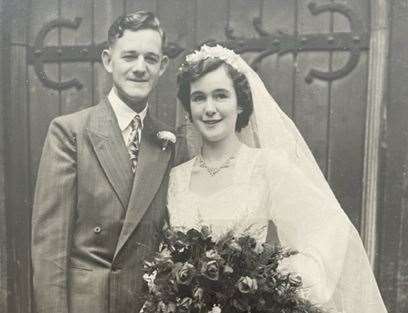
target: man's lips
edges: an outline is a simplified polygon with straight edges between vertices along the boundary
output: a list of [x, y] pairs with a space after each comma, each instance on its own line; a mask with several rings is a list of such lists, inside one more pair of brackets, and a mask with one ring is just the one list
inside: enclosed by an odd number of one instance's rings
[[148, 79], [127, 79], [131, 82], [141, 83], [145, 83], [149, 81]]

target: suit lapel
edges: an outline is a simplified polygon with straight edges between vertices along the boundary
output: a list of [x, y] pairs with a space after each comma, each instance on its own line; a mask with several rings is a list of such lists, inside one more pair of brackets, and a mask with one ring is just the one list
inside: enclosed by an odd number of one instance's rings
[[106, 97], [97, 107], [95, 112], [91, 118], [88, 130], [89, 139], [94, 149], [96, 155], [107, 177], [115, 192], [119, 198], [124, 210], [127, 208], [130, 193], [131, 189], [133, 176], [131, 170], [128, 152], [115, 116], [112, 108]]
[[142, 139], [137, 168], [129, 201], [125, 221], [119, 239], [116, 250], [115, 257], [137, 226], [146, 212], [158, 189], [161, 184], [169, 162], [171, 154], [171, 149], [162, 150], [155, 136], [155, 129], [151, 127], [152, 120], [148, 114], [142, 134]]

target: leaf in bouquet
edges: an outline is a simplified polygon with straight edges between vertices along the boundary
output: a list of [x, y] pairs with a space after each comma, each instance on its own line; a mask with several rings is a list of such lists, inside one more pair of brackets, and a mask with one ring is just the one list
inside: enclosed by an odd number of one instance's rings
[[294, 273], [290, 273], [288, 276], [288, 282], [292, 287], [296, 288], [301, 287], [303, 283], [302, 281], [302, 277], [298, 274]]
[[233, 240], [234, 240], [234, 232], [235, 231], [231, 230], [229, 231], [228, 231], [219, 237], [215, 244], [218, 249], [223, 249], [223, 247]]
[[244, 236], [239, 237], [237, 241], [238, 241], [238, 243], [243, 249], [247, 249], [254, 250], [256, 247], [256, 240], [252, 237], [248, 235], [244, 235]]
[[177, 313], [188, 313], [190, 312], [192, 308], [193, 300], [189, 297], [183, 297], [185, 298], [181, 298], [177, 299], [176, 308]]
[[239, 297], [232, 299], [232, 303], [231, 301], [232, 306], [238, 310], [243, 312], [247, 312], [251, 310], [250, 309], [249, 302], [247, 297]]
[[202, 225], [201, 228], [201, 234], [203, 235], [204, 239], [210, 238], [212, 235], [211, 229], [210, 227], [206, 225]]
[[194, 228], [192, 228], [188, 230], [186, 234], [187, 240], [190, 242], [199, 242], [203, 240], [204, 238], [203, 234], [198, 230]]
[[197, 285], [193, 288], [193, 299], [197, 302], [201, 302], [203, 298], [204, 294], [204, 289]]

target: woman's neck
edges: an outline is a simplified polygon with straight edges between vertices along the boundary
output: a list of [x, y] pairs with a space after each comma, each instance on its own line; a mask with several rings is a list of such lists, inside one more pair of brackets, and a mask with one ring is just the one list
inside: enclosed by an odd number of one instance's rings
[[207, 161], [211, 163], [213, 162], [216, 163], [223, 161], [228, 157], [232, 156], [240, 149], [241, 143], [235, 133], [229, 137], [228, 137], [223, 140], [216, 142], [212, 142], [204, 141], [201, 151], [202, 157]]

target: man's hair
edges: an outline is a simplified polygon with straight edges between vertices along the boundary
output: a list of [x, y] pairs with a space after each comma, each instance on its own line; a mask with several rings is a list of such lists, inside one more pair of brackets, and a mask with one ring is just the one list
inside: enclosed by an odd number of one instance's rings
[[231, 78], [237, 98], [237, 105], [242, 111], [237, 118], [235, 129], [238, 133], [243, 128], [248, 125], [253, 109], [253, 105], [252, 96], [248, 80], [245, 75], [239, 72], [234, 68], [220, 59], [216, 58], [211, 58], [198, 61], [191, 64], [185, 63], [178, 75], [178, 93], [177, 95], [184, 108], [187, 112], [190, 119], [192, 119], [191, 112], [191, 104], [190, 100], [191, 83], [196, 81], [210, 72], [215, 70], [223, 65], [225, 66], [229, 77]]
[[160, 34], [162, 41], [162, 48], [164, 47], [166, 39], [165, 33], [161, 27], [159, 21], [152, 12], [148, 12], [141, 10], [125, 15], [123, 15], [117, 18], [110, 27], [108, 31], [108, 41], [110, 48], [116, 41], [116, 40], [123, 36], [124, 31], [127, 30], [138, 31], [136, 30], [151, 29], [156, 31]]

